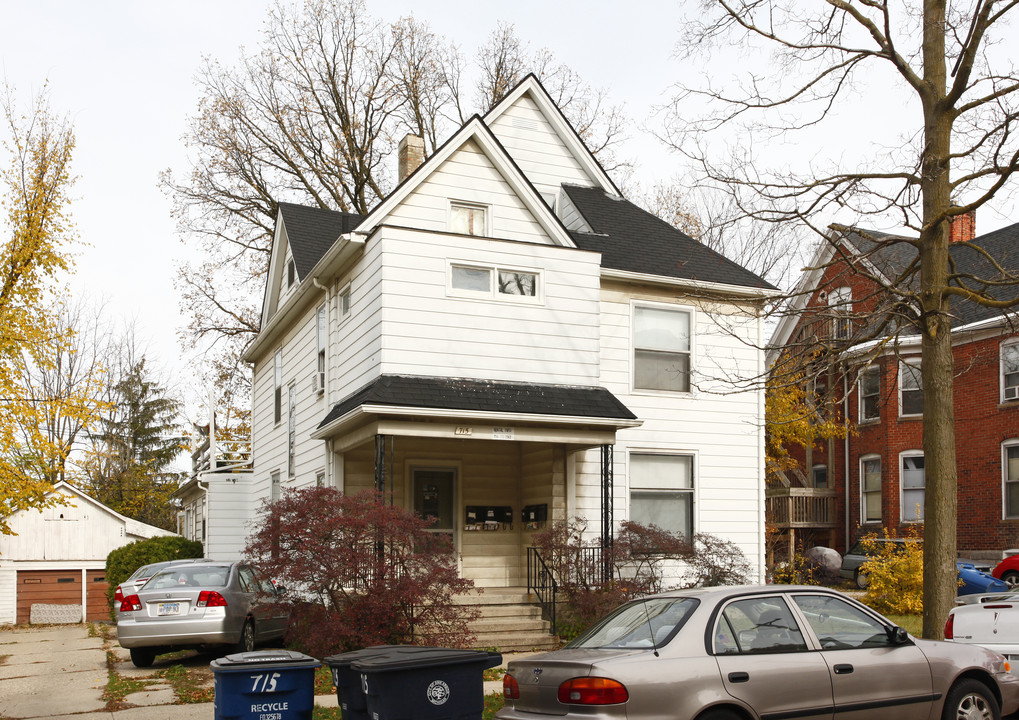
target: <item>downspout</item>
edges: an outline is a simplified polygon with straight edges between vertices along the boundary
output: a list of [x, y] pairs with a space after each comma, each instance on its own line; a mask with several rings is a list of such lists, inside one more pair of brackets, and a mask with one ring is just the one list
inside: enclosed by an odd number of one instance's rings
[[[325, 347], [325, 356], [323, 372], [323, 393], [327, 409], [329, 406], [331, 374], [328, 370], [331, 354], [332, 322], [331, 324], [332, 307], [334, 299], [328, 287], [322, 285], [318, 277], [312, 276], [311, 280], [314, 287], [325, 293], [325, 335], [324, 339]], [[326, 470], [326, 477], [324, 482], [335, 487], [335, 469], [333, 465], [332, 440], [324, 442], [325, 454], [324, 463]]]

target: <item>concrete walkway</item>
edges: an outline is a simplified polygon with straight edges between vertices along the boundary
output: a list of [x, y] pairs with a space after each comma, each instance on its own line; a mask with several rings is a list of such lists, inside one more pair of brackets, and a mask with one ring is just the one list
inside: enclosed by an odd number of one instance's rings
[[[178, 704], [172, 688], [161, 678], [153, 675], [155, 670], [177, 663], [193, 667], [207, 667], [208, 659], [198, 656], [181, 660], [157, 660], [153, 668], [139, 669], [130, 662], [129, 653], [114, 641], [105, 641], [100, 637], [89, 637], [87, 625], [64, 625], [0, 630], [0, 718], [14, 720], [73, 716], [73, 720], [209, 720], [214, 717], [214, 703]], [[146, 689], [124, 697], [124, 704], [136, 706], [113, 712], [105, 710], [107, 703], [101, 698], [108, 682], [107, 650], [115, 657], [114, 670], [125, 679], [146, 679]], [[336, 694], [315, 696], [316, 706], [337, 707]], [[485, 683], [485, 694], [502, 691], [501, 679]], [[511, 660], [528, 654], [506, 654], [503, 659], [503, 667]], [[208, 687], [213, 686], [210, 674]]]

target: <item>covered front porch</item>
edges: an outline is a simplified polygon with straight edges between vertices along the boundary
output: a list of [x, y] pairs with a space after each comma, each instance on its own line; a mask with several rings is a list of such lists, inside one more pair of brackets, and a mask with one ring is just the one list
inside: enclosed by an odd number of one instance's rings
[[583, 388], [451, 379], [384, 376], [333, 408], [312, 436], [325, 441], [329, 482], [347, 493], [376, 488], [391, 502], [435, 518], [434, 531], [450, 534], [459, 553], [462, 575], [484, 589], [527, 587], [527, 551], [533, 535], [552, 521], [577, 515], [587, 518], [589, 529], [611, 542], [614, 488], [612, 450], [617, 429], [640, 423], [610, 392], [598, 387]]

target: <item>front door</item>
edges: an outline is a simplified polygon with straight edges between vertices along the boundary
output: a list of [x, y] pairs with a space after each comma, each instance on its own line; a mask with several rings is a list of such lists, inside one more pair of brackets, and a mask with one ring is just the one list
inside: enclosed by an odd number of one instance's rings
[[413, 468], [412, 473], [413, 499], [414, 510], [423, 517], [432, 519], [429, 528], [431, 532], [448, 534], [455, 541], [456, 471], [448, 468]]

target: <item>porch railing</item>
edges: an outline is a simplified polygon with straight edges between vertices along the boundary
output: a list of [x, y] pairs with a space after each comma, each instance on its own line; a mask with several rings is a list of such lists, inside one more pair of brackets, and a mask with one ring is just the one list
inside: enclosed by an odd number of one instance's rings
[[[542, 609], [542, 617], [551, 622], [551, 634], [557, 634], [556, 606], [559, 587], [555, 574], [536, 547], [527, 547], [527, 575], [528, 593], [534, 592]], [[565, 575], [565, 581], [572, 585], [589, 588], [600, 587], [609, 580], [606, 560], [609, 556], [600, 545], [579, 548], [562, 569], [561, 575]]]
[[540, 555], [537, 548], [527, 547], [527, 572], [528, 592], [534, 592], [542, 609], [542, 617], [550, 621], [552, 635], [557, 634], [556, 610], [558, 585], [551, 571]]
[[825, 528], [836, 527], [840, 524], [836, 513], [838, 492], [834, 490], [790, 487], [766, 488], [766, 514], [769, 522], [779, 528]]

